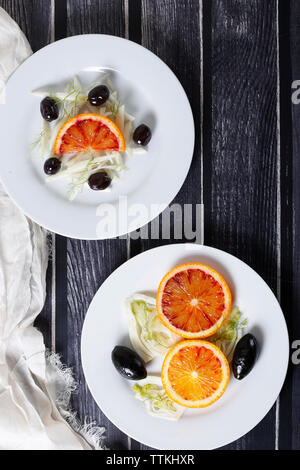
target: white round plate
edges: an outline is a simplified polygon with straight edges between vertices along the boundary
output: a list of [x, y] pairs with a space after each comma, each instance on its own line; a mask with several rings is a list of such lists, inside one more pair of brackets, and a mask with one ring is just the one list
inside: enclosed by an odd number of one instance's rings
[[[148, 446], [160, 449], [213, 449], [227, 444], [241, 437], [260, 422], [273, 405], [283, 385], [288, 365], [289, 345], [287, 329], [283, 314], [275, 297], [268, 286], [257, 273], [239, 259], [227, 253], [210, 247], [193, 244], [175, 244], [149, 250], [129, 260], [115, 271], [102, 285], [92, 301], [85, 320], [82, 334], [81, 351], [83, 368], [86, 379], [94, 398], [107, 417], [126, 434]], [[237, 305], [248, 320], [247, 331], [255, 334], [260, 346], [260, 353], [257, 362], [249, 375], [239, 382], [231, 375], [228, 387], [221, 399], [209, 407], [196, 410], [187, 409], [180, 420], [176, 422], [155, 418], [147, 414], [143, 403], [137, 400], [131, 390], [133, 383], [122, 378], [115, 369], [111, 361], [111, 352], [117, 344], [129, 345], [128, 332], [123, 304], [126, 298], [136, 292], [155, 294], [163, 275], [178, 264], [192, 261], [204, 263], [218, 270], [228, 283], [233, 296], [233, 305]], [[160, 373], [162, 359], [154, 359], [147, 368], [151, 372]]]
[[[83, 35], [68, 38], [54, 43], [40, 50], [24, 62], [10, 78], [6, 87], [5, 102], [0, 108], [3, 117], [0, 132], [2, 153], [0, 177], [7, 191], [21, 209], [32, 219], [49, 230], [70, 237], [84, 239], [98, 239], [118, 236], [137, 229], [159, 215], [178, 193], [186, 177], [191, 163], [194, 145], [194, 124], [190, 105], [182, 87], [172, 71], [155, 55], [146, 49], [130, 41], [118, 37], [103, 35]], [[39, 108], [41, 99], [31, 95], [32, 91], [40, 88], [53, 89], [60, 84], [67, 84], [76, 74], [85, 85], [93, 83], [99, 75], [109, 72], [121, 99], [129, 113], [135, 116], [135, 126], [145, 122], [152, 128], [153, 136], [146, 155], [134, 155], [126, 160], [128, 170], [120, 182], [113, 183], [111, 191], [91, 191], [88, 187], [71, 203], [66, 197], [68, 186], [66, 182], [45, 183], [42, 160], [32, 159], [32, 144], [40, 133], [41, 119]], [[110, 230], [104, 226], [109, 209]], [[128, 224], [125, 218], [128, 210]]]

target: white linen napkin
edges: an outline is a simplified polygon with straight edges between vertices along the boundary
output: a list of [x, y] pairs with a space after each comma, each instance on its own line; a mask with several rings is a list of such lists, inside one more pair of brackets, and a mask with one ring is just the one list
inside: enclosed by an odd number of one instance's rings
[[[45, 298], [45, 276], [48, 259], [48, 252], [46, 240], [46, 231], [25, 217], [6, 194], [0, 182], [0, 449], [5, 450], [23, 449], [50, 450], [91, 449], [87, 441], [96, 449], [100, 449], [102, 429], [87, 425], [80, 427], [75, 416], [68, 408], [71, 393], [75, 387], [70, 370], [63, 368], [57, 355], [47, 357], [42, 335], [32, 324], [42, 308]], [[0, 7], [0, 93], [11, 73], [32, 53], [27, 40], [17, 25], [4, 10]], [[5, 104], [0, 104], [0, 113], [5, 110]]]

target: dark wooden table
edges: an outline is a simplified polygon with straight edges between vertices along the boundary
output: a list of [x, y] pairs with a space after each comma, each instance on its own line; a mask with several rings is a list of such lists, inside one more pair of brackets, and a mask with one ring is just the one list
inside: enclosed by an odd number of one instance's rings
[[[193, 163], [185, 183], [174, 202], [179, 203], [204, 203], [204, 239], [206, 244], [223, 249], [237, 256], [251, 266], [265, 279], [280, 301], [288, 324], [291, 342], [300, 338], [300, 293], [299, 286], [300, 264], [300, 133], [300, 107], [291, 102], [292, 81], [300, 78], [300, 19], [300, 2], [295, 0], [34, 0], [0, 0], [0, 5], [10, 13], [26, 34], [34, 51], [55, 40], [84, 33], [103, 33], [126, 37], [147, 47], [164, 60], [176, 74], [183, 85], [192, 105], [196, 129], [196, 143]], [[48, 294], [46, 305], [37, 323], [44, 333], [46, 346], [60, 353], [65, 364], [72, 367], [79, 384], [78, 393], [73, 397], [72, 405], [81, 420], [88, 419], [106, 427], [106, 446], [117, 449], [146, 449], [143, 445], [130, 439], [110, 423], [92, 399], [83, 376], [80, 360], [80, 338], [82, 325], [89, 304], [100, 285], [112, 271], [129, 258], [152, 247], [173, 241], [116, 239], [101, 241], [78, 241], [50, 234], [53, 245], [52, 256], [47, 275]], [[259, 425], [245, 436], [225, 448], [230, 449], [300, 449], [300, 366], [291, 364], [286, 382], [278, 401]]]

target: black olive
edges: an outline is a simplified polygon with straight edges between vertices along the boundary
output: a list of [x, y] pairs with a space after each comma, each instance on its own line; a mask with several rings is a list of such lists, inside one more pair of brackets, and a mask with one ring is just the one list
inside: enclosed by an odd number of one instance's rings
[[88, 100], [92, 106], [100, 106], [104, 104], [108, 99], [110, 94], [109, 89], [104, 85], [100, 85], [90, 90], [90, 91], [88, 95]]
[[116, 346], [112, 352], [111, 357], [112, 357], [112, 361], [117, 371], [124, 377], [131, 380], [139, 380], [143, 379], [147, 377], [147, 373], [144, 362], [136, 352], [126, 347], [122, 346]]
[[234, 353], [232, 363], [232, 368], [235, 379], [241, 380], [249, 374], [253, 367], [256, 361], [258, 353], [258, 344], [256, 338], [251, 334], [247, 334], [241, 338], [237, 344]]
[[58, 107], [56, 101], [50, 97], [46, 97], [41, 101], [40, 108], [41, 114], [44, 120], [48, 121], [49, 122], [53, 121], [57, 119], [59, 115]]
[[144, 124], [142, 124], [136, 128], [133, 135], [133, 139], [136, 144], [145, 146], [150, 142], [152, 135], [150, 128], [146, 125]]
[[89, 187], [93, 190], [105, 190], [111, 183], [111, 179], [105, 171], [101, 171], [91, 175], [88, 180]]
[[61, 161], [58, 159], [54, 157], [47, 159], [44, 165], [44, 172], [48, 175], [53, 175], [57, 173], [60, 170], [61, 166]]

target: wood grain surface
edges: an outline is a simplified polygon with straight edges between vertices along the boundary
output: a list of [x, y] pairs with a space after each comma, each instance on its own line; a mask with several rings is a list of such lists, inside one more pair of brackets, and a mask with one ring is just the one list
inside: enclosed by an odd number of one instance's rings
[[[205, 154], [204, 165], [204, 177], [206, 188], [204, 192], [205, 222], [205, 243], [224, 250], [237, 256], [256, 270], [267, 282], [276, 294], [277, 290], [280, 222], [278, 211], [278, 179], [277, 118], [277, 2], [255, 0], [250, 2], [231, 0], [213, 0], [211, 4], [211, 26], [209, 32], [211, 36], [211, 146]], [[238, 441], [226, 448], [269, 449], [274, 448], [276, 437], [276, 406], [254, 430]]]
[[[291, 97], [295, 90], [291, 87], [294, 81], [300, 80], [299, 48], [300, 44], [300, 3], [293, 0], [289, 2], [280, 2], [279, 6], [280, 28], [279, 34], [280, 44], [280, 72], [281, 94], [280, 99], [281, 121], [280, 125], [281, 137], [281, 303], [287, 322], [291, 345], [291, 360], [295, 352], [295, 345], [299, 349], [300, 328], [299, 309], [300, 250], [299, 239], [300, 220], [299, 189], [300, 164], [299, 160], [300, 140], [299, 128], [300, 116], [300, 104], [292, 104]], [[300, 366], [291, 361], [285, 385], [280, 396], [279, 433], [279, 445], [281, 449], [300, 449], [300, 396], [299, 392], [300, 380]], [[299, 354], [296, 354], [296, 358], [299, 363]]]
[[[74, 240], [67, 240], [58, 236], [56, 249], [60, 249], [64, 262], [60, 264], [59, 272], [61, 283], [57, 283], [57, 298], [62, 299], [63, 307], [57, 312], [56, 317], [60, 316], [60, 322], [56, 321], [56, 349], [62, 356], [62, 360], [73, 368], [78, 385], [78, 392], [73, 396], [72, 403], [73, 408], [78, 412], [79, 419], [97, 423], [105, 426], [107, 445], [111, 448], [128, 448], [131, 444], [131, 440], [110, 423], [94, 402], [86, 385], [82, 370], [80, 356], [80, 341], [82, 326], [87, 309], [94, 295], [102, 283], [114, 269], [127, 260], [127, 239], [117, 239], [95, 242], [89, 242]], [[121, 37], [125, 37], [125, 23], [124, 6], [122, 0], [112, 2], [108, 0], [102, 1], [92, 0], [70, 0], [65, 2], [66, 20], [65, 28], [66, 36], [91, 33], [114, 34]], [[61, 13], [65, 8], [60, 5]]]
[[[0, 0], [0, 4], [20, 25], [35, 51], [52, 41], [68, 36], [87, 33], [104, 33], [128, 38], [145, 46], [165, 61], [180, 80], [189, 98], [195, 119], [196, 141], [192, 166], [185, 183], [173, 202], [181, 207], [192, 202], [195, 217], [196, 206], [200, 207], [196, 239], [203, 242], [203, 213], [200, 205], [204, 203], [204, 243], [232, 253], [253, 267], [266, 281], [281, 302], [288, 324], [291, 340], [297, 340], [300, 334], [299, 306], [300, 247], [299, 243], [300, 219], [299, 159], [300, 143], [299, 123], [300, 105], [291, 105], [291, 82], [300, 78], [299, 48], [300, 44], [300, 6], [297, 0], [141, 0], [10, 0]], [[189, 240], [186, 236], [174, 241], [173, 222], [171, 217], [171, 239], [165, 240], [160, 236], [158, 240], [124, 238], [101, 241], [79, 241], [49, 234], [52, 251], [47, 278], [48, 293], [45, 307], [36, 324], [42, 329], [47, 347], [61, 354], [63, 362], [73, 368], [79, 391], [72, 397], [72, 405], [81, 420], [93, 421], [106, 427], [106, 446], [116, 449], [148, 449], [129, 438], [110, 423], [94, 402], [88, 390], [82, 371], [80, 359], [80, 335], [86, 311], [96, 291], [111, 272], [130, 257], [157, 245]], [[290, 366], [288, 378], [278, 401], [260, 424], [244, 437], [226, 447], [230, 449], [300, 449], [300, 366]], [[161, 226], [161, 216], [156, 222]]]

